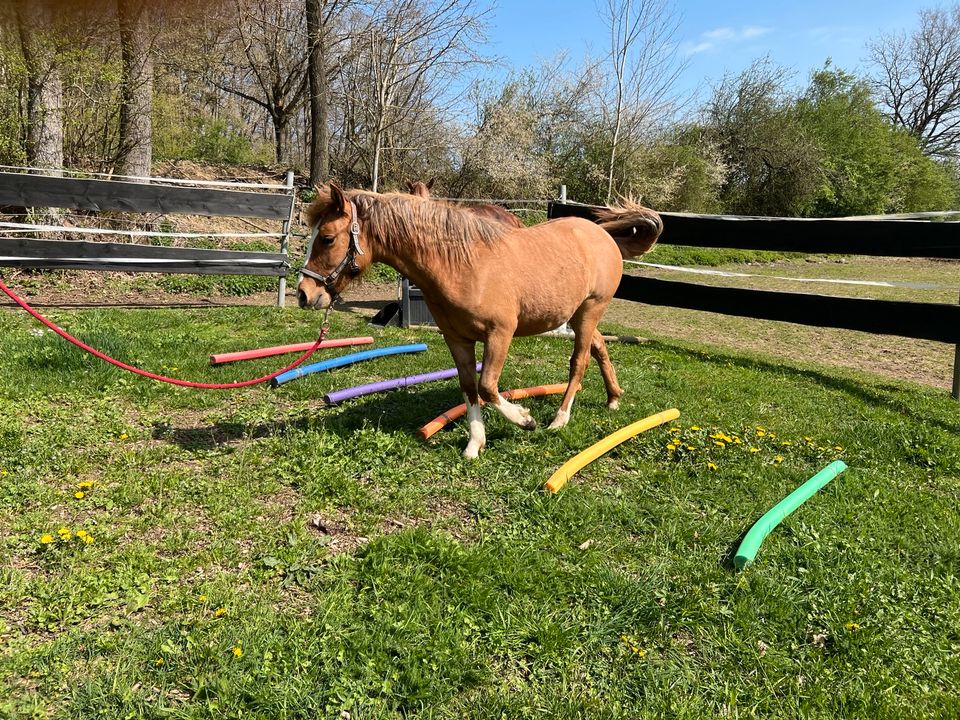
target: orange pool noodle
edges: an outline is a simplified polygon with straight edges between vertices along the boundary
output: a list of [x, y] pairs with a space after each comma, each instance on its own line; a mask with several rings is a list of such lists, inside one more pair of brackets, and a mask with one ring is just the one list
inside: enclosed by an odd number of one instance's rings
[[[567, 383], [543, 385], [504, 391], [502, 395], [505, 399], [514, 400], [532, 397], [564, 393], [567, 387]], [[466, 412], [466, 404], [464, 403], [451, 409], [432, 420], [419, 429], [420, 436], [424, 439], [429, 438], [449, 423], [463, 416]]]

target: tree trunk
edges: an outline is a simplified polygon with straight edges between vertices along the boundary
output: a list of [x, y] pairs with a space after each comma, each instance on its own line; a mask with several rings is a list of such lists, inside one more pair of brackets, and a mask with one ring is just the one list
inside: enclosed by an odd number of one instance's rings
[[63, 167], [63, 126], [62, 83], [52, 38], [55, 31], [54, 19], [48, 4], [35, 0], [20, 0], [16, 5], [19, 34], [28, 77], [27, 114], [27, 159], [32, 167], [52, 169], [59, 175]]
[[326, 61], [326, 39], [322, 23], [321, 10], [325, 0], [306, 0], [307, 37], [310, 48], [310, 52], [308, 57], [310, 137], [309, 181], [312, 186], [318, 184], [329, 178], [329, 145], [328, 112], [329, 90]]
[[146, 0], [118, 0], [117, 7], [120, 30], [122, 65], [122, 98], [120, 116], [120, 140], [119, 157], [121, 174], [138, 177], [149, 177], [151, 173], [152, 157], [152, 129], [153, 65], [149, 19], [149, 7]]

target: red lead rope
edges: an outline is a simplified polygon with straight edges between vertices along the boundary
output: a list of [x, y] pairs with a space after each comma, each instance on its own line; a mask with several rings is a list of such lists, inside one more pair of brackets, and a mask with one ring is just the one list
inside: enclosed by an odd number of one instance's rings
[[296, 367], [306, 360], [318, 349], [329, 328], [324, 324], [314, 345], [291, 364], [268, 375], [240, 382], [226, 383], [200, 383], [164, 376], [140, 369], [110, 357], [77, 339], [35, 310], [0, 280], [0, 289], [18, 305], [36, 319], [63, 338], [98, 358], [125, 370], [155, 380], [179, 386], [203, 389], [232, 389], [245, 387], [269, 381], [283, 373]]

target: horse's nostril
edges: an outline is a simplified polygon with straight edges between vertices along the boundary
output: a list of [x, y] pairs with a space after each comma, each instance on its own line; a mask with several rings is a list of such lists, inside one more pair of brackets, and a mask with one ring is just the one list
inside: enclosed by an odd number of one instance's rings
[[304, 290], [299, 289], [297, 294], [298, 302], [299, 306], [302, 308], [306, 307], [307, 303], [307, 296]]

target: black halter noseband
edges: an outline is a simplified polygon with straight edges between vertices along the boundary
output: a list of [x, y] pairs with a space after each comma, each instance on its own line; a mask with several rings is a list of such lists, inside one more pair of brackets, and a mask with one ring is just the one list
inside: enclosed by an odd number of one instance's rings
[[323, 275], [307, 268], [306, 263], [310, 261], [314, 242], [317, 234], [317, 228], [314, 228], [306, 254], [305, 263], [300, 272], [301, 277], [308, 276], [320, 282], [331, 296], [331, 305], [340, 301], [341, 297], [333, 286], [345, 269], [354, 275], [360, 272], [360, 268], [356, 260], [356, 256], [365, 255], [359, 244], [360, 228], [357, 218], [358, 214], [354, 202], [349, 200], [352, 216], [349, 230], [350, 240], [347, 252], [343, 258], [330, 274]]

